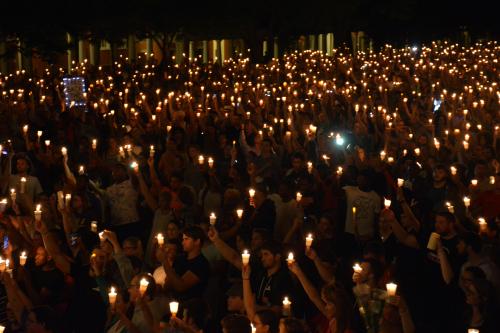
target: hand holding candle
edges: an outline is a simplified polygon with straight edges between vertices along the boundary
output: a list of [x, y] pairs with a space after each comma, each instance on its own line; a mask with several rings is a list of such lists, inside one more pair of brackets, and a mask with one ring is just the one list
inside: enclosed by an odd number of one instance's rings
[[386, 198], [384, 198], [384, 203], [385, 209], [389, 209], [391, 205], [391, 200], [390, 200]]
[[209, 220], [210, 226], [213, 226], [211, 227], [215, 226], [216, 222], [216, 216], [214, 212], [213, 211], [210, 215]]
[[111, 287], [110, 290], [110, 292], [108, 294], [109, 303], [111, 307], [112, 308], [113, 308], [116, 302], [117, 294], [115, 287]]
[[149, 282], [146, 278], [142, 278], [140, 281], [139, 290], [141, 297], [143, 297], [146, 291], [149, 284]]
[[242, 264], [244, 267], [248, 265], [249, 263], [250, 258], [250, 254], [249, 254], [248, 250], [245, 249], [242, 254], [241, 257], [242, 255]]
[[292, 265], [294, 262], [295, 261], [293, 252], [289, 252], [288, 256], [286, 260], [288, 265]]
[[306, 238], [306, 242], [305, 243], [306, 247], [306, 251], [309, 251], [312, 245], [313, 239], [313, 237], [311, 233], [310, 232]]
[[19, 261], [20, 265], [23, 266], [25, 265], [27, 260], [27, 256], [25, 251], [23, 251], [20, 256]]
[[290, 316], [291, 314], [291, 302], [287, 296], [285, 296], [282, 303], [283, 305], [283, 315], [286, 316]]

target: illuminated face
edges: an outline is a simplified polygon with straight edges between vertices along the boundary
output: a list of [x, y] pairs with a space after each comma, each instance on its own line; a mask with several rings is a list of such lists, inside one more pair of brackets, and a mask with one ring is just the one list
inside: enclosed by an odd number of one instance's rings
[[48, 256], [46, 251], [44, 247], [38, 247], [36, 251], [35, 258], [35, 265], [38, 267], [42, 266], [46, 264], [48, 260]]

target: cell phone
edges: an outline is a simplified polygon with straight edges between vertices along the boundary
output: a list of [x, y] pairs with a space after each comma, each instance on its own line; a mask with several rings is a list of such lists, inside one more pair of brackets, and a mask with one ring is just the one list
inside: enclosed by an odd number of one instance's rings
[[434, 112], [436, 112], [440, 108], [442, 101], [441, 99], [434, 99], [433, 102], [434, 108]]
[[3, 249], [6, 250], [9, 246], [9, 240], [8, 236], [4, 236], [3, 243]]
[[71, 233], [69, 238], [70, 238], [70, 242], [71, 246], [73, 246], [77, 245], [78, 240], [79, 238], [79, 234], [77, 233]]

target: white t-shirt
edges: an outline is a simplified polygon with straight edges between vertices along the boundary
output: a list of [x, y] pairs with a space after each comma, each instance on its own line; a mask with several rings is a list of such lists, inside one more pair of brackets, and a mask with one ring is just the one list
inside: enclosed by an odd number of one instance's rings
[[345, 226], [345, 232], [352, 234], [356, 234], [354, 229], [352, 208], [356, 206], [356, 213], [355, 215], [358, 232], [360, 237], [373, 237], [374, 233], [374, 224], [376, 216], [381, 211], [381, 198], [375, 191], [366, 192], [362, 191], [356, 186], [345, 186], [344, 188], [346, 195], [346, 204], [347, 208]]

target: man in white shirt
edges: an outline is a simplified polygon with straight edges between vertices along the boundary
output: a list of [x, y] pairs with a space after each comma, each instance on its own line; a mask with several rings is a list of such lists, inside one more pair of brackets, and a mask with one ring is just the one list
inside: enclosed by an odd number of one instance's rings
[[381, 199], [379, 195], [371, 189], [370, 171], [361, 171], [357, 178], [358, 186], [345, 186], [343, 187], [346, 197], [346, 211], [345, 232], [352, 234], [361, 241], [367, 241], [374, 238], [375, 233], [375, 221], [381, 209]]

